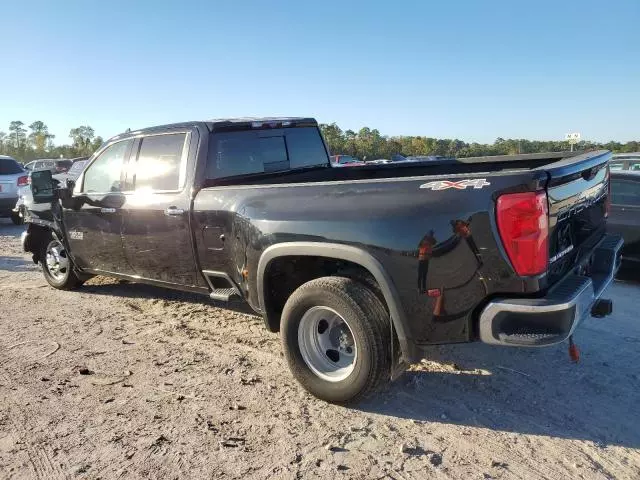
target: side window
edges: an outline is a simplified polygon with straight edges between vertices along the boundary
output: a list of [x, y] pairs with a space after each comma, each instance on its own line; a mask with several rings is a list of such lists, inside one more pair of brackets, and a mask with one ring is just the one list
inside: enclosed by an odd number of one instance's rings
[[609, 166], [610, 170], [612, 170], [619, 171], [624, 169], [624, 164], [621, 162], [617, 162], [615, 163], [610, 163]]
[[135, 170], [135, 190], [149, 189], [158, 191], [167, 190], [177, 190], [183, 188], [185, 180], [181, 168], [185, 146], [186, 132], [177, 134], [171, 134], [155, 135], [142, 138]]
[[326, 165], [327, 161], [327, 153], [318, 129], [314, 127], [305, 127], [303, 128], [292, 128], [287, 131], [286, 139], [289, 154], [290, 168], [297, 168], [321, 165]]
[[98, 193], [117, 192], [122, 191], [121, 176], [124, 160], [132, 141], [128, 140], [115, 143], [102, 152], [98, 158], [89, 166], [84, 175], [83, 192], [89, 193], [93, 192]]
[[269, 164], [269, 160], [279, 163], [286, 160], [286, 151], [283, 137], [274, 136], [260, 139], [258, 131], [241, 131], [237, 132], [223, 132], [212, 135], [207, 170], [207, 178], [217, 178], [260, 173], [265, 172], [265, 163]]
[[628, 181], [613, 179], [611, 189], [612, 204], [621, 205], [640, 206], [640, 182]]

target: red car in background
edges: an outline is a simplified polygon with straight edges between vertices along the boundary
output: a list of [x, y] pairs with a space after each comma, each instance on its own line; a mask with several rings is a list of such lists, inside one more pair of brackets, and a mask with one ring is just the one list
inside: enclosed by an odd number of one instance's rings
[[357, 157], [355, 157], [348, 155], [334, 155], [330, 157], [330, 162], [332, 166], [337, 167], [354, 166], [358, 166], [365, 165], [365, 162], [360, 161]]

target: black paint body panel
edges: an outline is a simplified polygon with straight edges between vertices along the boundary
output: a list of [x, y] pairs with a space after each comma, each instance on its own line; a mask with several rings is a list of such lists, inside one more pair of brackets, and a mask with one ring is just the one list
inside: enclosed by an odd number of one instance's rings
[[[408, 342], [417, 345], [473, 341], [477, 338], [477, 311], [495, 296], [541, 296], [555, 280], [549, 274], [524, 278], [515, 274], [499, 240], [495, 217], [496, 198], [504, 193], [549, 189], [550, 231], [550, 256], [556, 252], [558, 229], [569, 221], [574, 241], [599, 235], [604, 226], [603, 205], [609, 170], [601, 168], [611, 155], [607, 152], [593, 152], [566, 159], [561, 154], [473, 161], [450, 161], [434, 164], [385, 165], [345, 168], [318, 167], [310, 170], [259, 175], [248, 178], [219, 181], [204, 179], [210, 124], [192, 123], [152, 129], [148, 132], [179, 130], [192, 132], [185, 190], [175, 193], [153, 193], [145, 204], [133, 203], [128, 193], [121, 208], [108, 220], [97, 214], [65, 208], [61, 211], [63, 237], [72, 229], [87, 228], [96, 232], [96, 240], [79, 247], [71, 240], [70, 253], [79, 268], [191, 291], [206, 291], [207, 285], [202, 270], [226, 273], [254, 310], [261, 313], [258, 265], [265, 250], [273, 245], [294, 242], [350, 246], [369, 254], [381, 265], [393, 285]], [[435, 181], [457, 182], [484, 179], [482, 187], [434, 189], [420, 187]], [[32, 222], [45, 225], [52, 222], [50, 206], [31, 205]], [[185, 214], [171, 217], [164, 214], [166, 207], [179, 207]], [[420, 255], [425, 248], [432, 249], [428, 262]], [[147, 131], [130, 133], [133, 138]]]

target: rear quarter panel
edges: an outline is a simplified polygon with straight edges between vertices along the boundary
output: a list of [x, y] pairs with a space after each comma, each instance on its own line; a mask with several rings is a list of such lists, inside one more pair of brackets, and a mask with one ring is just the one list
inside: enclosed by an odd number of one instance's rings
[[[261, 253], [270, 246], [281, 242], [304, 241], [339, 243], [360, 248], [374, 256], [391, 276], [407, 320], [408, 334], [419, 343], [444, 343], [470, 340], [474, 334], [471, 321], [473, 310], [491, 294], [497, 292], [523, 292], [529, 287], [516, 277], [496, 240], [493, 204], [498, 191], [531, 188], [532, 174], [511, 173], [475, 176], [485, 179], [490, 184], [480, 188], [433, 190], [419, 187], [428, 182], [441, 179], [459, 181], [470, 177], [422, 177], [299, 184], [215, 187], [200, 190], [194, 201], [194, 230], [201, 268], [228, 272], [240, 286], [250, 304], [258, 309], [257, 280], [255, 276]], [[442, 289], [444, 301], [438, 309], [436, 300], [419, 290], [419, 269], [418, 249], [421, 242], [427, 237], [433, 237], [433, 254], [429, 261], [426, 283], [429, 289]], [[217, 242], [219, 233], [232, 241]], [[245, 268], [249, 273], [245, 280], [241, 273]], [[216, 235], [206, 235], [212, 228]]]

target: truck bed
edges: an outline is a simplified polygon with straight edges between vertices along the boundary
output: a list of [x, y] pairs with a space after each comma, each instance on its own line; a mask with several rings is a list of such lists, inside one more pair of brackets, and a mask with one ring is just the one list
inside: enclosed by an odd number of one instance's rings
[[228, 185], [237, 185], [326, 182], [421, 176], [480, 174], [494, 174], [502, 172], [517, 172], [541, 170], [555, 166], [560, 167], [568, 167], [581, 159], [573, 157], [583, 156], [588, 159], [606, 153], [603, 151], [585, 153], [577, 152], [556, 152], [498, 156], [474, 157], [417, 162], [398, 162], [387, 164], [377, 164], [346, 168], [320, 167], [303, 170], [297, 170], [236, 177], [222, 180], [205, 180], [204, 187]]
[[[604, 235], [604, 196], [608, 179], [606, 164], [610, 154], [605, 151], [582, 153], [557, 153], [462, 159], [433, 162], [379, 165], [345, 168], [319, 168], [302, 171], [248, 176], [223, 182], [208, 181], [196, 196], [193, 208], [194, 230], [198, 232], [222, 225], [216, 232], [236, 240], [228, 257], [219, 255], [216, 235], [196, 236], [198, 255], [204, 270], [235, 272], [231, 278], [246, 291], [246, 298], [255, 308], [259, 308], [257, 284], [242, 277], [242, 270], [255, 271], [262, 252], [276, 243], [304, 241], [348, 245], [363, 249], [375, 257], [393, 279], [410, 324], [409, 335], [419, 343], [463, 342], [475, 338], [474, 313], [484, 301], [498, 294], [542, 295], [588, 251], [578, 248]], [[506, 193], [543, 190], [548, 191], [550, 273], [527, 278], [515, 275], [498, 237], [496, 228], [495, 203], [497, 196]], [[440, 304], [422, 291], [418, 255], [419, 245], [426, 238], [433, 238], [434, 252], [426, 276], [427, 289], [440, 290], [443, 298]], [[466, 225], [470, 234], [467, 239], [456, 230], [458, 225]]]

